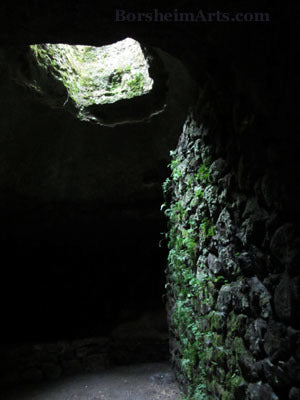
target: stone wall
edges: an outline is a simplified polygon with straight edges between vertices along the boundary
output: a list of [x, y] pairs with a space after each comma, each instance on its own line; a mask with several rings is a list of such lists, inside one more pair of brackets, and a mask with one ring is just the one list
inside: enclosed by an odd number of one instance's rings
[[171, 175], [164, 185], [166, 203], [162, 205], [168, 218], [170, 229], [167, 235], [169, 250], [167, 273], [168, 277], [167, 289], [169, 297], [168, 308], [171, 338], [170, 343], [173, 364], [179, 381], [184, 389], [188, 399], [198, 400], [203, 399], [252, 399], [300, 399], [300, 382], [299, 351], [300, 333], [297, 318], [300, 303], [299, 290], [299, 233], [295, 191], [290, 182], [296, 182], [298, 171], [293, 166], [297, 164], [293, 156], [293, 143], [287, 133], [274, 123], [249, 107], [241, 105], [240, 99], [227, 105], [227, 118], [221, 115], [208, 95], [209, 91], [202, 91], [199, 102], [186, 121], [178, 146], [172, 153]]
[[[298, 324], [295, 317], [298, 308], [297, 273], [295, 224], [299, 219], [299, 197], [296, 192], [299, 180], [299, 140], [294, 130], [285, 125], [290, 114], [295, 114], [295, 126], [299, 126], [297, 102], [290, 101], [290, 93], [294, 94], [299, 78], [293, 79], [290, 67], [298, 45], [295, 34], [286, 39], [281, 24], [291, 20], [292, 7], [273, 3], [272, 24], [224, 24], [220, 23], [190, 24], [157, 23], [116, 24], [113, 18], [115, 3], [105, 4], [79, 1], [52, 2], [45, 8], [27, 3], [17, 8], [12, 1], [1, 7], [0, 42], [5, 46], [28, 45], [34, 43], [74, 43], [101, 46], [132, 36], [146, 45], [158, 47], [183, 61], [196, 81], [210, 81], [210, 90], [217, 104], [210, 108], [206, 91], [194, 114], [195, 123], [188, 122], [173, 161], [173, 175], [168, 196], [172, 197], [168, 213], [172, 220], [168, 290], [172, 339], [171, 348], [178, 377], [194, 399], [211, 398], [252, 398], [297, 398], [297, 384], [293, 364], [299, 357], [296, 349]], [[152, 188], [153, 178], [165, 159], [161, 152], [176, 135], [174, 122], [183, 110], [182, 102], [166, 109], [170, 118], [164, 115], [146, 129], [120, 127], [119, 135], [111, 135], [108, 128], [100, 135], [94, 130], [89, 141], [84, 128], [78, 128], [62, 114], [57, 115], [58, 127], [49, 123], [55, 115], [39, 105], [31, 114], [31, 103], [14, 93], [2, 96], [2, 151], [7, 151], [1, 162], [4, 179], [2, 187], [7, 194], [16, 180], [18, 192], [44, 198], [90, 199], [98, 201], [102, 192], [109, 203], [117, 198], [122, 205], [130, 198], [152, 200], [148, 190], [144, 198], [138, 188]], [[10, 206], [11, 213], [4, 207], [5, 226], [2, 218], [2, 231], [11, 226], [15, 219], [15, 208]], [[269, 1], [251, 2], [252, 10], [270, 10]], [[7, 291], [2, 296], [5, 311], [14, 286], [6, 285]], [[185, 82], [178, 78], [175, 92], [182, 96]], [[87, 170], [82, 162], [89, 153], [94, 160]], [[12, 319], [22, 326], [19, 315], [11, 311]], [[11, 205], [14, 196], [7, 195], [2, 203]], [[229, 1], [225, 8], [244, 11]], [[19, 271], [23, 271], [24, 254], [20, 253]], [[37, 171], [36, 179], [31, 183], [30, 174], [32, 170]], [[122, 227], [127, 236], [129, 224], [123, 220]], [[171, 7], [181, 9], [182, 2], [174, 1]], [[219, 8], [210, 1], [207, 11]], [[11, 260], [7, 267], [16, 277]], [[125, 210], [135, 214], [133, 203]], [[17, 253], [14, 247], [3, 256]], [[8, 84], [3, 74], [2, 90]], [[98, 167], [98, 159], [109, 168]], [[148, 277], [148, 272], [141, 268], [143, 276]], [[32, 127], [36, 123], [47, 130]], [[25, 299], [22, 291], [16, 299]], [[19, 280], [27, 294], [29, 289]], [[78, 175], [74, 180], [74, 164]], [[37, 151], [41, 157], [31, 156]], [[30, 217], [28, 226], [36, 218]], [[61, 141], [61, 131], [66, 132]], [[100, 225], [98, 231], [106, 232]], [[76, 213], [81, 218], [85, 213]], [[170, 96], [174, 102], [175, 93]]]

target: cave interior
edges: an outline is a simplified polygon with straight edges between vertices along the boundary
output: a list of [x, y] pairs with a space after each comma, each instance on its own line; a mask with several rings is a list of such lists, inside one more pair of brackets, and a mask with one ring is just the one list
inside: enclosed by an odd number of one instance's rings
[[[182, 325], [172, 317], [185, 283], [174, 281], [167, 259], [172, 246], [164, 234], [173, 226], [173, 236], [188, 231], [186, 215], [202, 228], [202, 239], [195, 244], [194, 274], [215, 274], [214, 288], [196, 296], [197, 319], [213, 312], [227, 316], [227, 329], [215, 324], [213, 328], [224, 345], [245, 356], [233, 362], [210, 358], [219, 368], [207, 367], [207, 399], [300, 399], [299, 328], [297, 317], [300, 306], [299, 281], [299, 136], [296, 132], [296, 102], [291, 102], [289, 89], [293, 76], [290, 69], [293, 34], [287, 41], [281, 29], [287, 9], [261, 1], [258, 9], [270, 10], [271, 23], [235, 24], [211, 23], [117, 23], [114, 19], [115, 9], [131, 7], [113, 2], [108, 6], [80, 1], [55, 2], [44, 6], [29, 2], [17, 8], [5, 1], [0, 19], [0, 73], [1, 77], [0, 120], [0, 198], [2, 267], [1, 272], [1, 371], [3, 387], [18, 383], [57, 378], [66, 370], [77, 372], [83, 368], [78, 359], [60, 360], [60, 366], [49, 367], [49, 353], [61, 354], [60, 346], [80, 350], [85, 340], [91, 350], [83, 364], [109, 365], [170, 360], [181, 388], [191, 400], [200, 399], [200, 359], [187, 371], [179, 361], [187, 357], [179, 333]], [[29, 45], [50, 43], [101, 47], [115, 43], [130, 37], [140, 44], [154, 83], [149, 93], [107, 104], [88, 105], [83, 110], [84, 118], [78, 118], [78, 109], [62, 84], [36, 62]], [[177, 220], [163, 210], [179, 200], [183, 204]], [[190, 209], [187, 192], [192, 188], [198, 199]], [[155, 6], [132, 4], [131, 9], [150, 10]], [[173, 182], [163, 194], [162, 186], [169, 176]], [[178, 8], [196, 7], [188, 2], [181, 2]], [[43, 357], [48, 368], [41, 368]], [[191, 175], [199, 176], [194, 184]]]

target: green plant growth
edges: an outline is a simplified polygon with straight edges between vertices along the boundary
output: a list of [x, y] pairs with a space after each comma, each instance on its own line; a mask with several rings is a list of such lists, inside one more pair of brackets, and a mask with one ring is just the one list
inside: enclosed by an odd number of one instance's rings
[[145, 79], [142, 73], [138, 72], [134, 77], [134, 78], [127, 83], [129, 89], [130, 89], [131, 94], [135, 96], [141, 94], [142, 94], [143, 90], [144, 82]]
[[199, 168], [197, 173], [195, 177], [201, 182], [206, 183], [209, 181], [209, 170], [208, 166], [204, 163]]
[[[180, 343], [181, 358], [180, 369], [188, 384], [188, 394], [181, 400], [206, 400], [211, 398], [207, 383], [210, 379], [211, 374], [216, 374], [218, 363], [226, 357], [226, 351], [223, 342], [223, 337], [211, 328], [218, 325], [220, 317], [208, 307], [207, 311], [199, 312], [199, 299], [201, 299], [201, 304], [210, 306], [214, 299], [209, 293], [209, 287], [219, 287], [227, 282], [223, 275], [216, 276], [208, 274], [206, 266], [197, 264], [199, 245], [201, 238], [207, 239], [215, 235], [215, 228], [211, 220], [203, 215], [201, 220], [192, 205], [201, 202], [204, 196], [204, 190], [209, 181], [209, 159], [206, 159], [195, 174], [191, 174], [186, 181], [186, 186], [182, 186], [184, 171], [184, 164], [180, 156], [171, 151], [172, 160], [169, 166], [171, 170], [171, 176], [162, 184], [166, 203], [163, 204], [162, 208], [169, 221], [168, 246], [169, 247], [166, 288], [170, 295], [175, 301], [171, 317], [171, 329], [174, 335]], [[181, 196], [175, 197], [174, 192], [172, 201], [168, 204], [166, 198], [167, 193], [171, 194], [169, 189], [180, 186], [186, 190], [182, 189]], [[187, 190], [190, 200], [189, 207], [183, 202], [182, 193], [187, 197]]]
[[97, 57], [97, 55], [93, 47], [90, 46], [86, 46], [83, 51], [82, 56], [83, 61], [86, 62], [92, 62], [96, 61]]
[[[151, 90], [153, 81], [147, 72], [146, 60], [144, 65], [137, 63], [133, 55], [127, 53], [122, 56], [122, 52], [126, 47], [124, 43], [118, 42], [106, 49], [99, 47], [75, 45], [74, 46], [62, 44], [46, 44], [30, 45], [33, 57], [40, 68], [46, 71], [46, 75], [40, 74], [39, 85], [38, 91], [43, 92], [43, 89], [47, 92], [52, 85], [47, 84], [49, 77], [53, 77], [56, 81], [60, 81], [65, 87], [67, 92], [66, 97], [72, 99], [77, 108], [81, 110], [83, 108], [95, 104], [102, 104], [113, 103], [122, 99], [127, 99], [147, 93]], [[138, 44], [130, 43], [133, 48], [133, 54], [139, 54]], [[30, 84], [34, 88], [38, 86]], [[114, 50], [118, 47], [118, 51]]]
[[167, 193], [170, 188], [171, 181], [170, 178], [168, 178], [163, 182], [162, 187], [164, 196], [166, 196]]
[[202, 189], [198, 189], [195, 191], [195, 195], [198, 199], [198, 197], [203, 198], [204, 196], [204, 191]]
[[201, 223], [200, 226], [204, 239], [211, 237], [215, 235], [215, 228], [212, 222], [207, 218], [203, 218]]

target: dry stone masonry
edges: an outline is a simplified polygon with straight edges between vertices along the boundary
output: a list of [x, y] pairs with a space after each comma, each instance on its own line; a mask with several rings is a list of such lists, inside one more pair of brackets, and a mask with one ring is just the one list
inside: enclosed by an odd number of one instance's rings
[[[179, 381], [185, 390], [187, 399], [257, 400], [300, 399], [300, 385], [299, 352], [300, 334], [297, 316], [299, 309], [299, 273], [297, 269], [299, 257], [299, 241], [293, 221], [288, 220], [281, 201], [281, 188], [270, 172], [266, 171], [263, 163], [257, 164], [248, 162], [251, 156], [259, 158], [264, 148], [253, 156], [251, 146], [240, 152], [246, 137], [240, 131], [221, 134], [224, 126], [214, 123], [214, 112], [210, 104], [206, 108], [207, 100], [203, 94], [197, 107], [186, 121], [176, 150], [171, 153], [171, 175], [164, 184], [166, 202], [163, 207], [169, 220], [168, 246], [169, 250], [167, 273], [168, 308], [171, 338], [170, 343], [173, 364]], [[255, 124], [250, 122], [248, 132], [256, 129]]]
[[[282, 25], [289, 21], [289, 33], [293, 14], [297, 15], [296, 7], [265, 1], [250, 2], [252, 10], [268, 11], [272, 19], [267, 23], [193, 23], [189, 22], [117, 23], [114, 18], [116, 8], [123, 8], [120, 2], [54, 1], [44, 7], [26, 2], [18, 7], [11, 1], [1, 3], [0, 43], [1, 107], [0, 202], [3, 264], [1, 300], [2, 344], [0, 350], [0, 379], [9, 383], [39, 380], [66, 374], [79, 362], [84, 371], [88, 358], [98, 355], [99, 365], [119, 361], [133, 362], [132, 355], [151, 357], [137, 347], [135, 332], [141, 332], [140, 323], [131, 330], [118, 324], [132, 321], [145, 311], [156, 313], [162, 306], [164, 247], [158, 250], [159, 233], [166, 229], [158, 206], [162, 201], [161, 184], [167, 177], [168, 152], [172, 148], [171, 175], [164, 184], [165, 202], [163, 209], [169, 219], [167, 280], [166, 284], [171, 356], [176, 375], [185, 393], [185, 400], [300, 400], [299, 363], [300, 323], [299, 267], [300, 221], [299, 193], [300, 171], [299, 164], [298, 103], [290, 98], [298, 84], [298, 76], [292, 74], [292, 61], [299, 46], [296, 35], [286, 35]], [[46, 69], [40, 65], [30, 45], [45, 43], [87, 46], [83, 59], [96, 60], [95, 49], [132, 37], [140, 43], [153, 87], [148, 93], [141, 94], [141, 76], [131, 67], [134, 76], [130, 77], [127, 60], [120, 70], [100, 71], [104, 81], [96, 79], [96, 89], [85, 73], [78, 81], [70, 80], [66, 87], [55, 72], [60, 57], [48, 56]], [[126, 9], [149, 12], [149, 8], [169, 12], [160, 5], [128, 1]], [[81, 337], [105, 337], [103, 348], [86, 343], [81, 350]], [[110, 98], [113, 102], [90, 104], [90, 96], [100, 85], [103, 90], [97, 99]], [[201, 1], [203, 12], [216, 12], [220, 7], [211, 1], [206, 5]], [[230, 1], [226, 6], [228, 11], [251, 11]], [[156, 342], [146, 335], [143, 348], [152, 350]], [[169, 339], [159, 335], [156, 355]], [[129, 98], [116, 100], [125, 87], [130, 89]], [[171, 7], [180, 11], [183, 2], [175, 1]], [[146, 316], [145, 331], [149, 334], [148, 322], [154, 318]], [[199, 2], [187, 2], [195, 5], [190, 11], [199, 10]], [[79, 108], [76, 100], [86, 100]], [[194, 104], [187, 120], [187, 109]], [[196, 104], [198, 87], [201, 96]]]

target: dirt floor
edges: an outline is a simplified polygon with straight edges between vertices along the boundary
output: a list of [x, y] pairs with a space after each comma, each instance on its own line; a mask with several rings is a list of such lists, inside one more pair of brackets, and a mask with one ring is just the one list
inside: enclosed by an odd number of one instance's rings
[[10, 391], [0, 395], [1, 400], [181, 400], [181, 395], [172, 373], [168, 364], [160, 363], [154, 363], [152, 364], [146, 364], [127, 366], [90, 374], [78, 375], [74, 377], [70, 377], [53, 382], [11, 389]]

